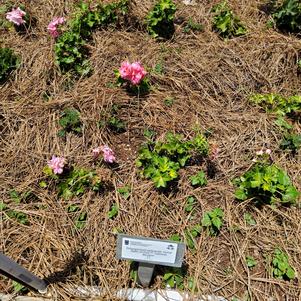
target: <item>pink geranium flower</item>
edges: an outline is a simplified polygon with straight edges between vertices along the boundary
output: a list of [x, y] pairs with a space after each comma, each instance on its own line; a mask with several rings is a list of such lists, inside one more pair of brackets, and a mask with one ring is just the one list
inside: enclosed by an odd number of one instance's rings
[[129, 81], [134, 85], [138, 85], [143, 80], [147, 73], [143, 67], [139, 62], [135, 62], [131, 64], [127, 61], [126, 61], [122, 63], [120, 68], [119, 71], [121, 78]]
[[117, 160], [116, 159], [115, 155], [112, 149], [106, 145], [102, 146], [100, 148], [103, 153], [103, 158], [105, 162], [109, 163], [113, 163]]
[[15, 24], [19, 26], [20, 25], [25, 23], [25, 19], [24, 21], [23, 18], [26, 14], [26, 12], [22, 11], [18, 6], [15, 10], [14, 8], [11, 12], [6, 13], [6, 19]]
[[92, 151], [94, 159], [97, 159], [99, 157], [101, 150], [101, 148], [99, 147], [95, 148], [92, 150]]
[[47, 28], [51, 36], [55, 38], [59, 36], [58, 27], [58, 26], [63, 24], [65, 22], [65, 18], [61, 17], [55, 17], [49, 24]]
[[52, 156], [51, 160], [47, 162], [47, 165], [53, 170], [54, 174], [60, 174], [64, 171], [63, 170], [65, 163], [65, 159], [64, 157], [60, 157]]

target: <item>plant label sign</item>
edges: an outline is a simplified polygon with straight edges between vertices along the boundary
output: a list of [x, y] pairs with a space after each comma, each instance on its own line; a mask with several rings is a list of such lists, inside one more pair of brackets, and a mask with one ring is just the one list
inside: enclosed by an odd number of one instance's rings
[[118, 235], [117, 248], [117, 256], [119, 259], [132, 260], [138, 262], [143, 262], [158, 265], [170, 266], [177, 267], [181, 267], [185, 250], [185, 244], [172, 241], [155, 239], [148, 238], [142, 237], [135, 237], [122, 234]]

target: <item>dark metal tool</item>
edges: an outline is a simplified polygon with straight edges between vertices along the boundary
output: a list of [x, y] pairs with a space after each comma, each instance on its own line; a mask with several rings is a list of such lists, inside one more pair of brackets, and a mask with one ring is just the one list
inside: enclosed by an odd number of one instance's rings
[[12, 260], [8, 257], [1, 253], [0, 254], [0, 271], [4, 272], [7, 276], [19, 281], [23, 284], [32, 288], [33, 288], [41, 293], [46, 293], [47, 287], [47, 285], [45, 281], [39, 278]]

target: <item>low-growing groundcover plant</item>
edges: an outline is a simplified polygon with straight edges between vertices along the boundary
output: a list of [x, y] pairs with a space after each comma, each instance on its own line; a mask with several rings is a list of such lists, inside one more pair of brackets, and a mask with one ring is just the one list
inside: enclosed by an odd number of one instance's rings
[[301, 4], [299, 0], [284, 0], [282, 3], [276, 10], [272, 15], [274, 22], [278, 29], [287, 32], [296, 33], [300, 33], [301, 31]]
[[203, 217], [201, 222], [203, 227], [205, 227], [207, 230], [209, 234], [209, 235], [214, 236], [218, 235], [223, 224], [223, 220], [224, 214], [223, 210], [220, 208], [215, 208], [210, 211], [206, 212], [205, 213]]
[[[89, 189], [96, 192], [100, 191], [102, 187], [102, 183], [100, 178], [95, 171], [77, 167], [67, 168], [64, 166], [62, 172], [60, 166], [52, 166], [50, 160], [46, 166], [43, 171], [44, 173], [49, 179], [54, 181], [56, 188], [57, 186], [58, 196], [66, 200], [71, 199], [76, 196], [79, 196], [86, 192]], [[51, 181], [47, 182], [43, 181], [39, 183], [42, 188], [45, 188], [49, 186]], [[57, 171], [55, 174], [55, 170]], [[65, 160], [64, 163], [65, 166]]]
[[14, 53], [12, 49], [8, 48], [0, 48], [0, 84], [3, 84], [7, 79], [10, 73], [18, 67], [19, 63], [19, 59]]
[[279, 279], [288, 280], [292, 280], [296, 278], [294, 269], [289, 263], [288, 256], [285, 252], [278, 248], [274, 251], [272, 258], [271, 263], [272, 272], [274, 277]]
[[127, 7], [128, 5], [127, 0], [120, 0], [119, 2], [106, 4], [98, 4], [92, 11], [88, 4], [81, 2], [73, 20], [72, 19], [69, 25], [68, 30], [61, 34], [57, 39], [55, 45], [55, 55], [56, 63], [62, 72], [71, 72], [75, 75], [80, 76], [85, 76], [90, 74], [92, 69], [88, 59], [89, 57], [89, 52], [87, 46], [87, 41], [91, 39], [92, 33], [96, 28], [105, 27], [111, 24], [116, 24], [118, 20], [118, 15], [124, 15], [127, 11]]
[[168, 133], [165, 138], [165, 141], [158, 141], [154, 142], [150, 141], [143, 146], [139, 151], [139, 154], [137, 160], [137, 165], [141, 170], [141, 174], [152, 180], [157, 188], [165, 188], [175, 180], [178, 178], [178, 171], [187, 164], [194, 154], [205, 158], [208, 154], [209, 147], [207, 139], [201, 134], [197, 134], [192, 140], [184, 140], [183, 135]]
[[68, 133], [71, 132], [78, 134], [82, 133], [82, 123], [80, 119], [80, 112], [73, 108], [66, 108], [61, 114], [59, 121], [59, 125], [60, 125], [62, 129], [58, 132], [58, 136], [63, 137]]
[[260, 159], [256, 159], [254, 166], [249, 169], [245, 174], [233, 180], [233, 182], [236, 187], [235, 195], [236, 199], [243, 201], [250, 199], [257, 205], [264, 204], [281, 204], [285, 205], [296, 204], [299, 194], [296, 188], [292, 183], [289, 177], [285, 171], [267, 159], [268, 153], [258, 154], [258, 155], [263, 157]]
[[149, 13], [146, 18], [147, 30], [151, 36], [155, 38], [160, 37], [168, 39], [171, 38], [175, 30], [173, 20], [174, 22], [174, 17], [176, 10], [176, 6], [172, 0], [159, 0], [154, 7]]
[[222, 38], [227, 39], [243, 35], [247, 33], [247, 31], [246, 27], [242, 24], [240, 20], [227, 5], [227, 1], [223, 1], [216, 5], [212, 8], [212, 12], [214, 13], [213, 22], [213, 28]]
[[272, 94], [255, 94], [250, 97], [250, 101], [260, 106], [268, 112], [274, 112], [280, 115], [281, 116], [286, 116], [295, 118], [300, 114], [301, 106], [301, 96], [299, 95], [295, 95], [287, 97], [282, 96], [278, 94], [270, 93]]

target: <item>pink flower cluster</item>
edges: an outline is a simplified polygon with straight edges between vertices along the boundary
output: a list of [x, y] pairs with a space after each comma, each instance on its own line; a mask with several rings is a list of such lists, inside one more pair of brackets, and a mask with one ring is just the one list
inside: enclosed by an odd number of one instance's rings
[[[269, 158], [271, 159], [271, 151], [272, 153], [271, 149], [266, 149], [265, 151], [263, 150], [257, 151], [256, 154], [258, 157], [263, 157], [265, 160]], [[258, 159], [257, 158], [253, 158], [252, 161], [252, 162], [256, 162], [254, 163], [258, 162]]]
[[52, 156], [51, 160], [47, 162], [47, 165], [53, 170], [54, 174], [60, 174], [64, 171], [63, 170], [65, 163], [65, 159], [64, 157], [60, 157]]
[[142, 80], [143, 80], [147, 73], [143, 67], [139, 62], [135, 62], [131, 64], [127, 61], [126, 61], [122, 63], [120, 68], [119, 71], [121, 78], [130, 81], [133, 85], [137, 85], [140, 84]]
[[6, 19], [15, 24], [19, 26], [20, 25], [25, 23], [25, 19], [24, 21], [23, 18], [26, 14], [26, 12], [25, 12], [18, 7], [16, 9], [12, 9], [12, 11], [7, 13], [6, 14]]
[[109, 163], [113, 163], [117, 160], [116, 159], [115, 155], [112, 149], [106, 145], [99, 147], [93, 149], [93, 155], [96, 160], [99, 156], [101, 151], [103, 154], [103, 158], [105, 162]]
[[60, 25], [61, 25], [65, 22], [65, 18], [61, 17], [55, 17], [49, 24], [47, 28], [50, 34], [53, 38], [57, 38], [59, 35], [58, 28], [56, 28]]

